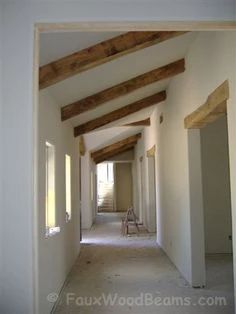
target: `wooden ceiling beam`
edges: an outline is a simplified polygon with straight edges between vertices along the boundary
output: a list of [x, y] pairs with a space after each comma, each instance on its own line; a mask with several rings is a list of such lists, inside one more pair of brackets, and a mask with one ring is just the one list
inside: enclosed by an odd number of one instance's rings
[[125, 153], [126, 152], [134, 149], [136, 143], [134, 143], [132, 144], [126, 145], [118, 149], [100, 156], [100, 157], [94, 159], [94, 162], [97, 164], [105, 161], [109, 159], [122, 153]]
[[96, 163], [98, 159], [99, 160], [105, 157], [105, 158], [109, 158], [115, 155], [119, 154], [124, 151], [132, 148], [137, 144], [137, 140], [131, 143], [125, 144], [123, 146], [116, 148], [115, 148], [108, 152], [103, 153], [93, 158]]
[[150, 118], [149, 118], [142, 120], [133, 122], [131, 123], [126, 124], [123, 126], [135, 126], [133, 127], [138, 126], [150, 126], [151, 124]]
[[181, 35], [187, 33], [183, 31], [159, 31], [157, 32], [143, 31], [137, 32], [129, 32], [99, 43], [95, 45], [72, 54], [40, 67], [39, 72], [39, 88], [42, 89], [50, 86], [74, 75], [92, 68], [130, 53], [159, 43]]
[[157, 104], [165, 100], [166, 98], [166, 91], [162, 91], [158, 93], [128, 105], [116, 110], [95, 119], [89, 121], [74, 128], [74, 135], [75, 137], [89, 132], [101, 127], [105, 125], [118, 120], [129, 115], [139, 111], [143, 109]]
[[107, 102], [128, 94], [138, 89], [159, 81], [172, 77], [181, 73], [185, 71], [185, 61], [186, 60], [182, 59], [166, 65], [145, 73], [141, 75], [126, 81], [102, 91], [70, 104], [65, 106], [61, 108], [61, 117], [62, 121], [69, 119], [87, 111], [94, 109], [103, 104]]
[[143, 134], [139, 133], [134, 135], [117, 142], [107, 146], [101, 149], [91, 153], [91, 158], [96, 159], [100, 157], [105, 154], [107, 154], [116, 150], [120, 149], [125, 146], [130, 145], [134, 145], [137, 143], [138, 139], [140, 139], [142, 135]]

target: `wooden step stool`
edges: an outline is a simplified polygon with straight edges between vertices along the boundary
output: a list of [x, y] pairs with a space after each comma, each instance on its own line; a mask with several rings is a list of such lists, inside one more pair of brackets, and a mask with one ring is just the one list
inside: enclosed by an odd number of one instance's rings
[[124, 218], [122, 218], [122, 235], [128, 235], [129, 233], [129, 226], [134, 226], [136, 227], [137, 233], [139, 233], [139, 229], [137, 220], [138, 220], [136, 215], [135, 215], [133, 207], [128, 208], [128, 209]]

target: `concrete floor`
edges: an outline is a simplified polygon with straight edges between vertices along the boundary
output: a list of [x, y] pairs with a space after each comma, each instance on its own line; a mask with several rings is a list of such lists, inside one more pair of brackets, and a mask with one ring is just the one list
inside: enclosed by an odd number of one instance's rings
[[[155, 235], [144, 233], [138, 236], [124, 237], [120, 236], [120, 216], [112, 214], [99, 214], [95, 225], [90, 231], [83, 234], [83, 242], [80, 255], [66, 283], [54, 313], [110, 314], [114, 313], [119, 314], [152, 314], [156, 313], [165, 314], [219, 313], [230, 314], [234, 313], [233, 299], [232, 264], [232, 257], [227, 255], [213, 256], [207, 258], [207, 278], [208, 284], [205, 289], [195, 289], [191, 288], [165, 254], [155, 243]], [[212, 305], [215, 300], [219, 303], [223, 301], [214, 297], [223, 297], [227, 305]], [[103, 299], [110, 295], [114, 304], [106, 305]], [[199, 305], [199, 299], [202, 304], [210, 303], [211, 305]]]

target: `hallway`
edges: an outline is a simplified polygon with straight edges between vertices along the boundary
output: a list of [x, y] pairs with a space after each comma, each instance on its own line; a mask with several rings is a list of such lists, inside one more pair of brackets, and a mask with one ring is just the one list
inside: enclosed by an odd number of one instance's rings
[[[56, 308], [53, 313], [61, 313], [65, 314], [76, 313], [90, 314], [94, 313], [99, 314], [114, 313], [121, 314], [125, 313], [138, 314], [148, 313], [152, 314], [157, 313], [167, 314], [176, 313], [220, 313], [229, 314], [233, 313], [233, 285], [228, 285], [221, 281], [221, 285], [216, 283], [218, 270], [217, 266], [224, 264], [224, 282], [231, 282], [228, 278], [232, 278], [231, 257], [211, 257], [208, 261], [208, 266], [215, 271], [208, 272], [210, 287], [203, 289], [194, 289], [189, 286], [162, 250], [157, 247], [154, 234], [143, 233], [138, 236], [122, 237], [120, 233], [120, 219], [122, 214], [106, 214], [98, 214], [96, 223], [91, 230], [84, 233], [80, 256], [74, 266], [67, 280]], [[110, 297], [112, 301], [107, 305], [103, 298]], [[95, 301], [92, 306], [85, 305]], [[156, 298], [157, 305], [153, 302]], [[219, 305], [214, 306], [214, 302]]]

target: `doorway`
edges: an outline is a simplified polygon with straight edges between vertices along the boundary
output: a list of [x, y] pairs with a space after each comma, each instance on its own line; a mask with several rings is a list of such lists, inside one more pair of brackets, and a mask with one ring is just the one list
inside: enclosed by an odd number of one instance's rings
[[128, 162], [116, 162], [115, 165], [115, 198], [116, 202], [115, 207], [117, 212], [126, 212], [129, 208], [133, 206], [133, 189], [132, 168], [132, 163]]
[[105, 212], [113, 212], [115, 211], [114, 200], [114, 165], [111, 161], [110, 163], [102, 163], [97, 165], [97, 209], [98, 213]]
[[146, 228], [147, 222], [145, 201], [144, 195], [145, 197], [144, 184], [144, 172], [143, 157], [140, 157], [140, 170], [139, 168], [140, 174], [140, 181], [139, 179], [140, 185], [140, 198], [139, 200], [140, 204], [139, 209], [140, 207], [139, 219], [141, 224], [142, 223]]
[[[201, 152], [202, 174], [203, 202], [204, 226], [205, 240], [206, 274], [206, 286], [224, 284], [227, 286], [231, 285], [233, 290], [233, 269], [232, 246], [232, 228], [231, 205], [229, 162], [228, 135], [227, 124], [227, 119], [224, 115], [216, 121], [208, 125], [204, 128], [200, 130]], [[221, 276], [216, 276], [215, 270], [221, 274]]]
[[148, 158], [148, 183], [149, 203], [148, 228], [149, 232], [155, 233], [156, 231], [156, 185], [156, 181], [155, 162], [155, 155], [153, 155]]
[[227, 121], [227, 101], [229, 98], [229, 86], [228, 81], [225, 81], [212, 92], [208, 97], [205, 103], [192, 113], [185, 118], [185, 128], [189, 129], [188, 134], [189, 172], [190, 198], [191, 237], [192, 253], [192, 287], [202, 287], [209, 286], [216, 288], [224, 285], [228, 291], [232, 292], [233, 288], [232, 234], [230, 182], [229, 166], [228, 130]]

